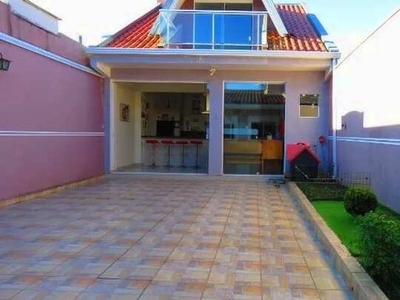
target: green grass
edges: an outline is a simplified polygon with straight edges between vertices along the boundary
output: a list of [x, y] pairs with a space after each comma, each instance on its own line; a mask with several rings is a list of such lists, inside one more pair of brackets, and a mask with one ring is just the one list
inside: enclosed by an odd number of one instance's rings
[[352, 254], [354, 256], [359, 256], [360, 254], [359, 241], [361, 233], [361, 229], [357, 223], [357, 218], [347, 213], [344, 207], [343, 202], [335, 201], [313, 201], [312, 203], [318, 212], [326, 222], [328, 226], [332, 229]]
[[329, 200], [342, 201], [342, 200], [347, 189], [348, 188], [340, 184], [334, 183], [318, 183], [302, 182], [298, 182], [297, 185], [300, 188], [310, 201]]
[[[347, 213], [344, 207], [343, 201], [336, 201], [318, 200], [312, 202], [312, 203], [318, 212], [323, 218], [327, 224], [336, 234], [352, 254], [354, 256], [360, 256], [361, 254], [359, 246], [359, 241], [361, 234], [361, 230], [359, 225], [357, 222], [357, 218]], [[382, 205], [379, 205], [375, 213], [386, 214], [399, 218], [399, 214], [386, 207]]]
[[[339, 184], [323, 183], [297, 182], [298, 186], [311, 202], [330, 228], [331, 228], [351, 253], [354, 256], [362, 263], [362, 254], [359, 243], [361, 236], [361, 227], [357, 221], [359, 217], [355, 217], [347, 213], [344, 207], [343, 199], [347, 188]], [[376, 282], [387, 296], [391, 299], [400, 299], [400, 276], [397, 274], [392, 274], [387, 282], [378, 276], [373, 277]], [[375, 213], [390, 215], [400, 220], [400, 215], [394, 211], [380, 204]]]
[[[328, 201], [321, 200], [317, 201], [313, 201], [312, 203], [318, 212], [326, 222], [328, 226], [332, 229], [351, 253], [351, 254], [359, 259], [362, 259], [362, 255], [359, 243], [361, 236], [361, 228], [357, 221], [359, 217], [355, 217], [347, 213], [344, 207], [343, 201]], [[386, 281], [379, 277], [375, 276], [373, 278], [387, 296], [391, 299], [400, 299], [400, 278], [398, 274], [392, 274], [389, 281]], [[375, 213], [390, 215], [400, 219], [400, 215], [392, 210], [382, 205], [379, 205]]]

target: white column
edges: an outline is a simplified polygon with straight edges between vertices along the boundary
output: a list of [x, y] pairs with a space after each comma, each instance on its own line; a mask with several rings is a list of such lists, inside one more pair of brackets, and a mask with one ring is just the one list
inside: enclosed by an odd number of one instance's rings
[[209, 132], [209, 175], [219, 176], [223, 175], [223, 149], [224, 111], [224, 88], [222, 80], [218, 78], [211, 78], [212, 80], [208, 83], [208, 87], [210, 95], [210, 112], [209, 123], [210, 127]]
[[134, 133], [133, 131], [134, 139], [134, 163], [139, 165], [142, 161], [142, 142], [141, 135], [142, 127], [141, 129], [142, 124], [142, 120], [141, 113], [142, 110], [141, 105], [141, 98], [142, 94], [141, 91], [135, 91], [133, 95], [133, 103], [132, 120], [130, 121], [134, 122]]
[[115, 103], [117, 98], [116, 94], [116, 90], [117, 88], [115, 84], [111, 79], [110, 82], [110, 109], [109, 113], [110, 119], [110, 170], [113, 171], [116, 169], [116, 156], [115, 158], [116, 150], [116, 131], [115, 133], [117, 117], [116, 113], [118, 112], [116, 108], [116, 103]]

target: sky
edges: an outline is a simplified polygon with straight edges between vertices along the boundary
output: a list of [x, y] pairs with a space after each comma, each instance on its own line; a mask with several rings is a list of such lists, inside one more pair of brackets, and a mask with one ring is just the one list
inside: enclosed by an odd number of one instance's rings
[[[110, 1], [100, 0], [34, 0], [32, 1], [53, 13], [62, 19], [59, 27], [62, 32], [75, 39], [82, 35], [84, 45], [98, 45], [105, 37], [113, 34], [156, 5], [157, 0], [114, 0]], [[301, 0], [297, 1], [275, 0], [275, 3], [301, 2], [306, 4], [308, 12], [316, 15], [328, 32], [331, 38], [338, 46], [344, 56], [348, 53], [396, 10], [400, 8], [400, 0]]]

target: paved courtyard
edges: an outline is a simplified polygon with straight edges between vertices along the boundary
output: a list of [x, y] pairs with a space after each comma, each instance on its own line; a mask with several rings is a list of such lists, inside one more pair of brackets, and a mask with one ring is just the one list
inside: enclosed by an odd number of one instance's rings
[[331, 267], [301, 219], [286, 188], [246, 179], [211, 180], [207, 178], [128, 177], [111, 177], [100, 183], [63, 192], [0, 210], [0, 299], [183, 299], [222, 299], [258, 300], [263, 299], [352, 299], [340, 276]]

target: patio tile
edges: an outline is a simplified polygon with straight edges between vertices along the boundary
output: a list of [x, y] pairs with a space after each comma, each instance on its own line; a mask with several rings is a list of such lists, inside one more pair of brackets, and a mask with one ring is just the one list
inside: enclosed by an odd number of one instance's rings
[[342, 278], [338, 275], [334, 274], [330, 268], [311, 268], [310, 271], [311, 274], [315, 283], [316, 287], [321, 290], [339, 290], [344, 283]]
[[322, 300], [348, 300], [353, 299], [353, 298], [352, 294], [348, 291], [340, 290], [319, 290], [320, 298]]
[[114, 259], [105, 258], [97, 257], [75, 257], [61, 264], [52, 270], [48, 275], [51, 276], [62, 276], [85, 275], [100, 275], [108, 268], [110, 264], [114, 262]]
[[43, 279], [36, 282], [28, 288], [31, 290], [43, 290], [53, 292], [77, 292], [79, 293], [83, 291], [96, 280], [96, 277], [84, 276], [86, 277], [80, 276], [73, 276], [71, 277], [44, 277]]
[[175, 179], [171, 177], [122, 177], [112, 176], [103, 182], [63, 192], [0, 210], [0, 299], [14, 297], [18, 299], [143, 299], [215, 300], [308, 299], [351, 299], [351, 295], [313, 238], [290, 199], [290, 195], [284, 186], [278, 189], [272, 185], [250, 180]]
[[11, 289], [1, 288], [0, 291], [0, 299], [3, 300], [10, 299], [14, 296], [22, 292], [22, 289]]
[[40, 290], [32, 290], [26, 289], [28, 290], [24, 290], [12, 298], [14, 300], [32, 300], [36, 299], [51, 300], [66, 300], [75, 299], [79, 294], [79, 292], [59, 292]]

